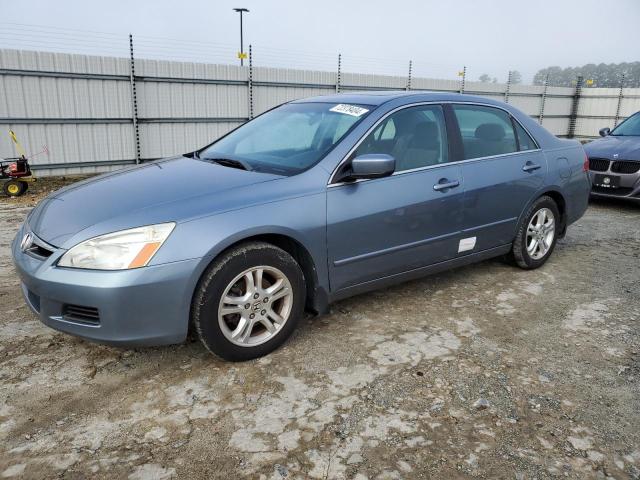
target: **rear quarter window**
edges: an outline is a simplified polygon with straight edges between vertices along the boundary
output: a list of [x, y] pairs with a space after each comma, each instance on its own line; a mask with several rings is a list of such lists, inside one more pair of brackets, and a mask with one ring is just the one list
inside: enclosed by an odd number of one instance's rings
[[519, 147], [519, 151], [536, 150], [538, 146], [532, 138], [519, 123], [518, 121], [514, 119], [513, 122], [518, 140]]

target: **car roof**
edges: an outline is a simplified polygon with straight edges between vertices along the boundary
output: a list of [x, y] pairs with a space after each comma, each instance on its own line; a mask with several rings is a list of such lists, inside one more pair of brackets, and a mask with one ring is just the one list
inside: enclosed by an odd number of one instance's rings
[[341, 103], [358, 104], [374, 106], [378, 106], [390, 101], [400, 99], [406, 99], [407, 103], [418, 101], [444, 101], [477, 102], [498, 105], [504, 105], [503, 103], [486, 97], [448, 92], [420, 91], [388, 90], [379, 90], [377, 91], [359, 91], [311, 97], [297, 100], [291, 103]]

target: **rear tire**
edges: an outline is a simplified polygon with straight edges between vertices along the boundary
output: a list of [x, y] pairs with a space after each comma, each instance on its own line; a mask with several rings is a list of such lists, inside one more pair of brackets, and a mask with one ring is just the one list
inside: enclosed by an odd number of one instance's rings
[[541, 196], [530, 206], [519, 224], [516, 236], [512, 246], [511, 257], [517, 266], [523, 269], [535, 269], [543, 265], [551, 255], [555, 247], [561, 222], [560, 212], [554, 200], [548, 196]]
[[306, 293], [304, 276], [297, 262], [284, 250], [265, 242], [249, 242], [238, 246], [225, 253], [211, 264], [200, 279], [192, 304], [192, 320], [199, 337], [208, 350], [224, 359], [232, 361], [243, 361], [266, 355], [280, 346], [291, 334], [303, 316]]

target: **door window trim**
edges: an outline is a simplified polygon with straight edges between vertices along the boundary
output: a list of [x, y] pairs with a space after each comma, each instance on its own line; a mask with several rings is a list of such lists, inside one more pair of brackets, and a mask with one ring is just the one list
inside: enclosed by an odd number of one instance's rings
[[[391, 110], [385, 114], [379, 119], [369, 128], [340, 161], [332, 171], [327, 184], [328, 188], [358, 183], [363, 181], [382, 180], [389, 177], [385, 177], [378, 179], [358, 179], [354, 181], [346, 182], [333, 182], [339, 170], [348, 160], [353, 153], [373, 130], [389, 116], [403, 109], [424, 105], [441, 105], [445, 111], [445, 105], [474, 105], [499, 109], [505, 112], [524, 129], [525, 132], [530, 136], [537, 148], [532, 150], [518, 151], [489, 156], [479, 157], [471, 159], [452, 160], [446, 163], [421, 167], [395, 172], [391, 176], [391, 177], [431, 169], [479, 161], [501, 157], [518, 155], [540, 151], [541, 149], [534, 136], [513, 116], [509, 110], [501, 106], [477, 102], [449, 101], [425, 101], [402, 105]], [[447, 138], [450, 139], [449, 126], [445, 116], [445, 125], [447, 129]]]

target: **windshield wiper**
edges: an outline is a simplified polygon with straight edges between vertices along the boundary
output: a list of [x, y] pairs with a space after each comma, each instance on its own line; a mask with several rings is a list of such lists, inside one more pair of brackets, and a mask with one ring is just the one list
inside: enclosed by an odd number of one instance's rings
[[227, 158], [201, 158], [204, 160], [213, 162], [223, 166], [240, 169], [248, 171], [251, 171], [252, 169], [250, 165], [240, 160]]

